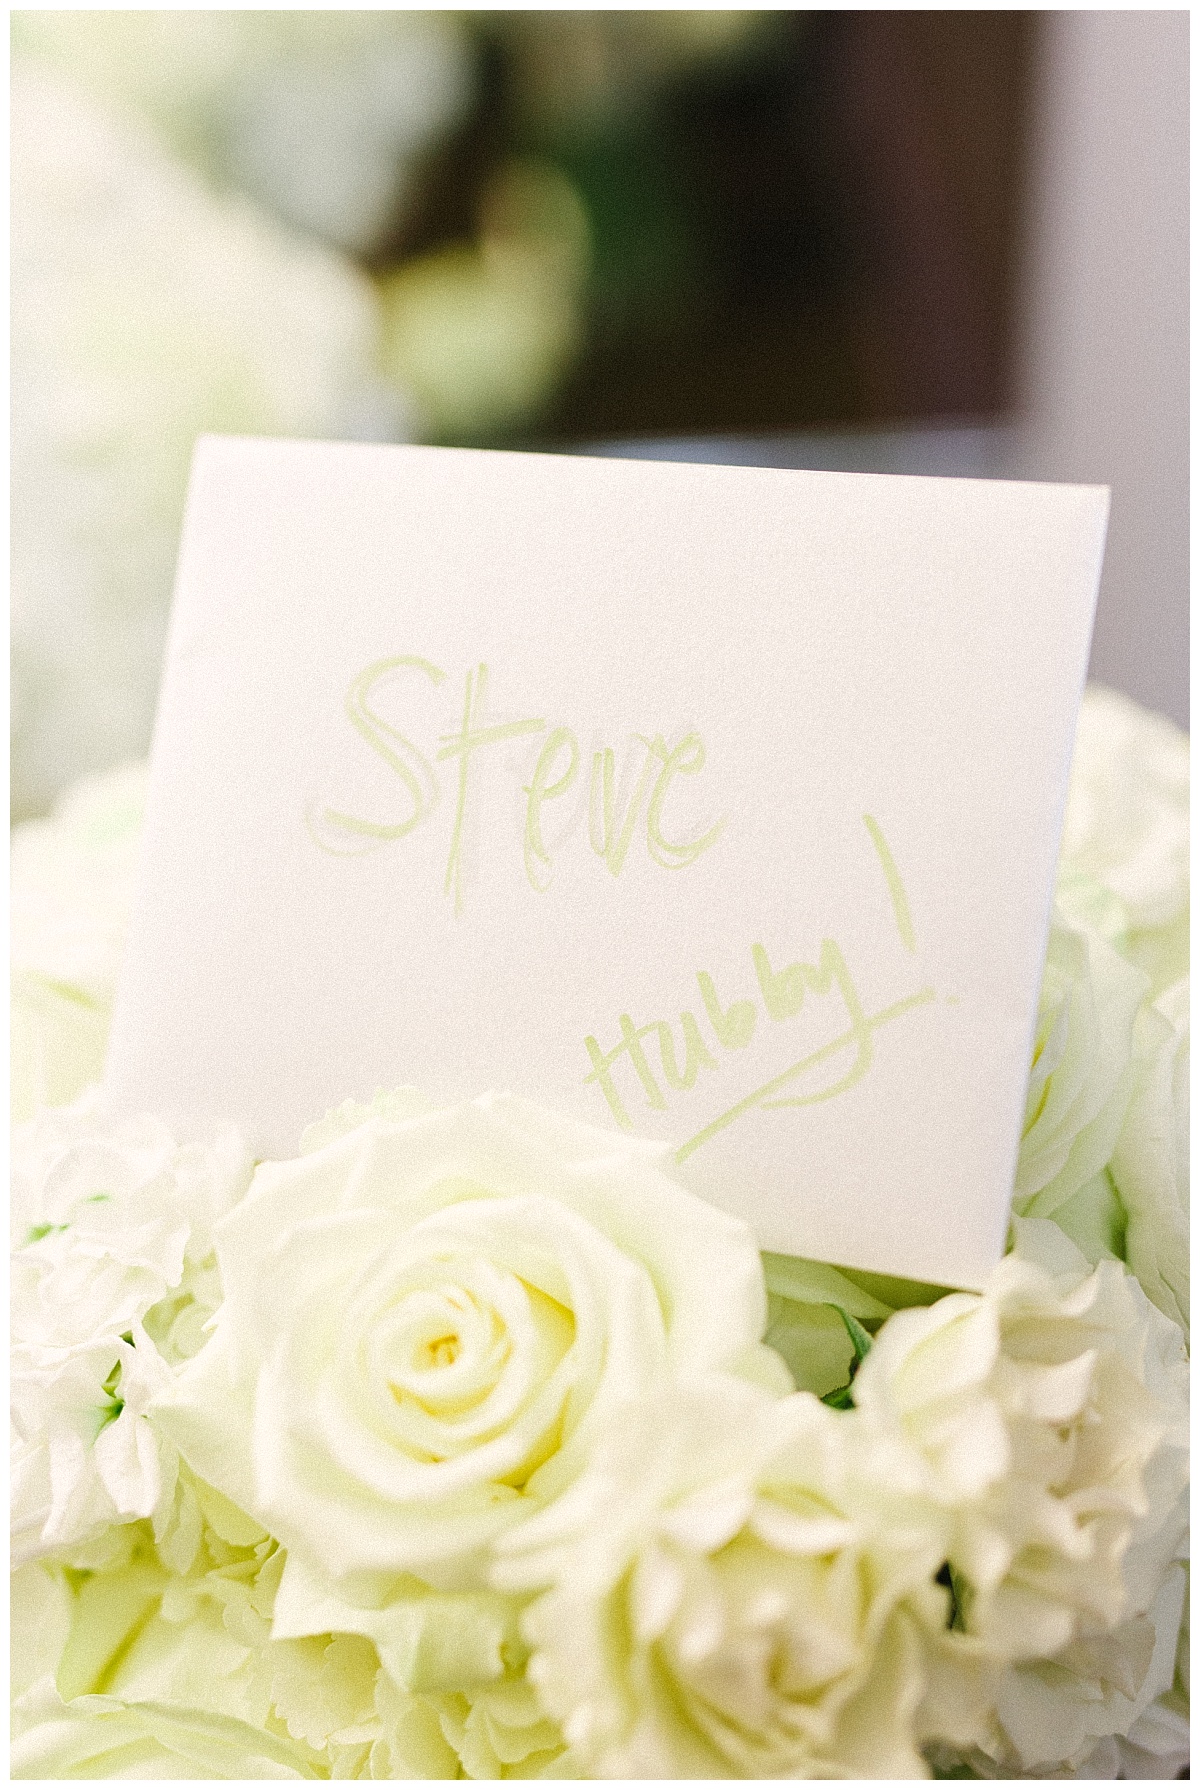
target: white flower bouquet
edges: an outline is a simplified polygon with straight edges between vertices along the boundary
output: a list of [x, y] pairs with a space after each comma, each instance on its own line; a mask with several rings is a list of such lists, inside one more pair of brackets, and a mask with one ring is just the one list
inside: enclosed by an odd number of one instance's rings
[[319, 1118], [293, 1161], [249, 1163], [235, 1135], [176, 1139], [155, 1116], [115, 1117], [91, 1083], [98, 1076], [138, 832], [136, 771], [81, 788], [54, 819], [20, 829], [14, 847], [14, 1230], [13, 1769], [16, 1777], [269, 1778], [1173, 1776], [1187, 1758], [1185, 1573], [1188, 1268], [1186, 1241], [1187, 749], [1181, 735], [1118, 697], [1095, 690], [1085, 700], [1006, 1257], [982, 1294], [923, 1287], [760, 1252], [749, 1229], [678, 1186], [663, 1149], [585, 1128], [496, 1093], [441, 1111], [406, 1089]]

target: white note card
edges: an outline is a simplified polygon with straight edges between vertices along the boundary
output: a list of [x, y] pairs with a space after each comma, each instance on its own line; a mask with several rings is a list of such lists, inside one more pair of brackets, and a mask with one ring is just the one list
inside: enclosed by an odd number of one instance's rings
[[763, 1248], [945, 1284], [977, 1287], [1003, 1252], [1070, 756], [1102, 555], [1108, 493], [1094, 488], [715, 467], [444, 449], [205, 438], [196, 451], [155, 740], [142, 876], [111, 1040], [108, 1085], [120, 1104], [192, 1121], [237, 1121], [259, 1155], [292, 1153], [303, 1127], [346, 1098], [411, 1083], [443, 1103], [502, 1087], [602, 1129], [670, 1142], [684, 1184], [751, 1223]]

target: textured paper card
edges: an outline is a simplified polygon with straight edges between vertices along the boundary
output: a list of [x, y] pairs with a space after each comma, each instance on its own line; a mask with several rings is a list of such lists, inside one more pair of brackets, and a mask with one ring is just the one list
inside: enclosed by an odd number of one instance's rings
[[977, 1285], [1002, 1253], [1069, 762], [1102, 551], [1108, 495], [1089, 488], [722, 468], [473, 452], [208, 438], [196, 454], [156, 736], [142, 878], [109, 1056], [109, 1085], [122, 1104], [242, 1122], [259, 1153], [291, 1152], [302, 1126], [339, 1101], [410, 1081], [443, 1101], [502, 1086], [598, 1126], [671, 1142], [687, 1185], [754, 1223], [762, 1247], [944, 1283]]

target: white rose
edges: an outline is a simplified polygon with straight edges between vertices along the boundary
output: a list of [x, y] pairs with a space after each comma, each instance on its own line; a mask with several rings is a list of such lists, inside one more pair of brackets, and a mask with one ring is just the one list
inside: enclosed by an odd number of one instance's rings
[[1132, 1037], [1136, 1014], [1149, 985], [1144, 975], [1128, 963], [1099, 935], [1078, 930], [1056, 918], [1050, 933], [1042, 984], [1023, 1131], [1015, 1177], [1014, 1210], [1025, 1217], [1052, 1217], [1106, 1168], [1122, 1124], [1133, 1084]]
[[1017, 1220], [1017, 1252], [1005, 1258], [982, 1295], [955, 1294], [928, 1308], [900, 1311], [884, 1323], [854, 1382], [855, 1401], [869, 1421], [881, 1477], [940, 1506], [954, 1522], [947, 1556], [960, 1581], [962, 1624], [1002, 1661], [1049, 1657], [1078, 1639], [1103, 1633], [1152, 1604], [1180, 1544], [1180, 1490], [1186, 1482], [1187, 1364], [1181, 1333], [1150, 1304], [1123, 1264], [1106, 1259], [1094, 1270], [1052, 1222]]
[[585, 1464], [597, 1429], [618, 1402], [671, 1375], [768, 1356], [757, 1348], [766, 1314], [761, 1265], [750, 1230], [684, 1191], [663, 1172], [661, 1150], [563, 1122], [511, 1098], [490, 1096], [450, 1110], [402, 1120], [377, 1116], [299, 1160], [260, 1166], [246, 1198], [217, 1228], [225, 1296], [212, 1339], [157, 1408], [159, 1421], [198, 1474], [264, 1523], [290, 1550], [282, 1598], [293, 1570], [340, 1582], [351, 1602], [378, 1605], [397, 1574], [410, 1572], [450, 1589], [481, 1583], [483, 1554], [495, 1537], [564, 1491]]
[[1188, 1334], [1190, 1282], [1189, 1235], [1189, 979], [1185, 977], [1139, 1014], [1134, 1033], [1134, 1087], [1109, 1170], [1127, 1217], [1124, 1257], [1153, 1303]]
[[928, 1775], [915, 1733], [924, 1694], [924, 1635], [944, 1627], [947, 1603], [932, 1579], [943, 1557], [941, 1524], [889, 1522], [887, 1487], [864, 1485], [857, 1472], [863, 1421], [854, 1414], [834, 1413], [806, 1392], [780, 1399], [734, 1380], [716, 1376], [649, 1393], [615, 1418], [584, 1475], [557, 1505], [500, 1541], [495, 1576], [503, 1585], [551, 1585], [523, 1621], [535, 1650], [528, 1674], [591, 1775], [622, 1778], [813, 1777], [920, 1778]]

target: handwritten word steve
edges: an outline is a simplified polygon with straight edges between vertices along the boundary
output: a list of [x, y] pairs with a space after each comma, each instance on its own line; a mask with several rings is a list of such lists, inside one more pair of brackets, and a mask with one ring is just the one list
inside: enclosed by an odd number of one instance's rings
[[[741, 1117], [755, 1110], [774, 1110], [820, 1103], [846, 1093], [864, 1077], [873, 1063], [875, 1033], [910, 1010], [934, 1000], [935, 990], [926, 986], [877, 1012], [867, 1013], [839, 943], [825, 937], [814, 962], [797, 961], [776, 970], [761, 942], [750, 946], [749, 956], [762, 1006], [744, 992], [725, 1005], [710, 972], [696, 971], [696, 983], [715, 1049], [711, 1046], [694, 1011], [685, 1008], [678, 1019], [683, 1064], [672, 1023], [658, 1018], [638, 1026], [627, 1012], [618, 1016], [618, 1041], [605, 1051], [594, 1035], [584, 1040], [592, 1067], [584, 1082], [597, 1085], [619, 1127], [634, 1129], [626, 1101], [638, 1087], [647, 1107], [660, 1112], [668, 1107], [667, 1091], [688, 1093], [703, 1073], [720, 1069], [720, 1053], [738, 1053], [750, 1047], [763, 1012], [769, 1025], [783, 1025], [797, 1017], [811, 1000], [833, 1000], [839, 1030], [829, 1041], [804, 1055], [708, 1123], [675, 1152], [680, 1162]], [[905, 950], [913, 953], [917, 946], [908, 901], [896, 864], [876, 819], [864, 814], [864, 821], [885, 877], [897, 930]], [[850, 1061], [833, 1081], [805, 1090], [802, 1085], [812, 1073], [848, 1055]]]
[[[474, 753], [522, 735], [545, 734], [525, 795], [523, 858], [526, 877], [534, 891], [545, 892], [552, 878], [552, 860], [543, 835], [543, 807], [562, 798], [574, 785], [582, 764], [579, 740], [570, 727], [536, 717], [488, 725], [482, 721], [487, 709], [488, 667], [483, 662], [466, 672], [461, 723], [454, 732], [440, 735], [433, 762], [371, 703], [376, 687], [399, 672], [412, 672], [438, 688], [448, 675], [423, 657], [399, 656], [374, 661], [353, 679], [344, 702], [348, 719], [375, 754], [390, 766], [407, 794], [407, 811], [397, 820], [383, 823], [327, 806], [307, 817], [310, 834], [321, 849], [337, 853], [361, 851], [408, 836], [428, 819], [442, 794], [434, 763], [457, 761], [457, 795], [443, 888], [461, 914], [463, 901], [463, 840]], [[672, 838], [668, 810], [674, 779], [699, 775], [706, 761], [701, 735], [691, 731], [671, 746], [661, 734], [636, 737], [646, 754], [631, 794], [621, 805], [614, 749], [606, 746], [592, 754], [588, 807], [588, 838], [592, 850], [614, 877], [619, 876], [641, 820], [650, 857], [665, 869], [684, 869], [715, 843], [725, 823], [721, 819], [695, 839]]]

